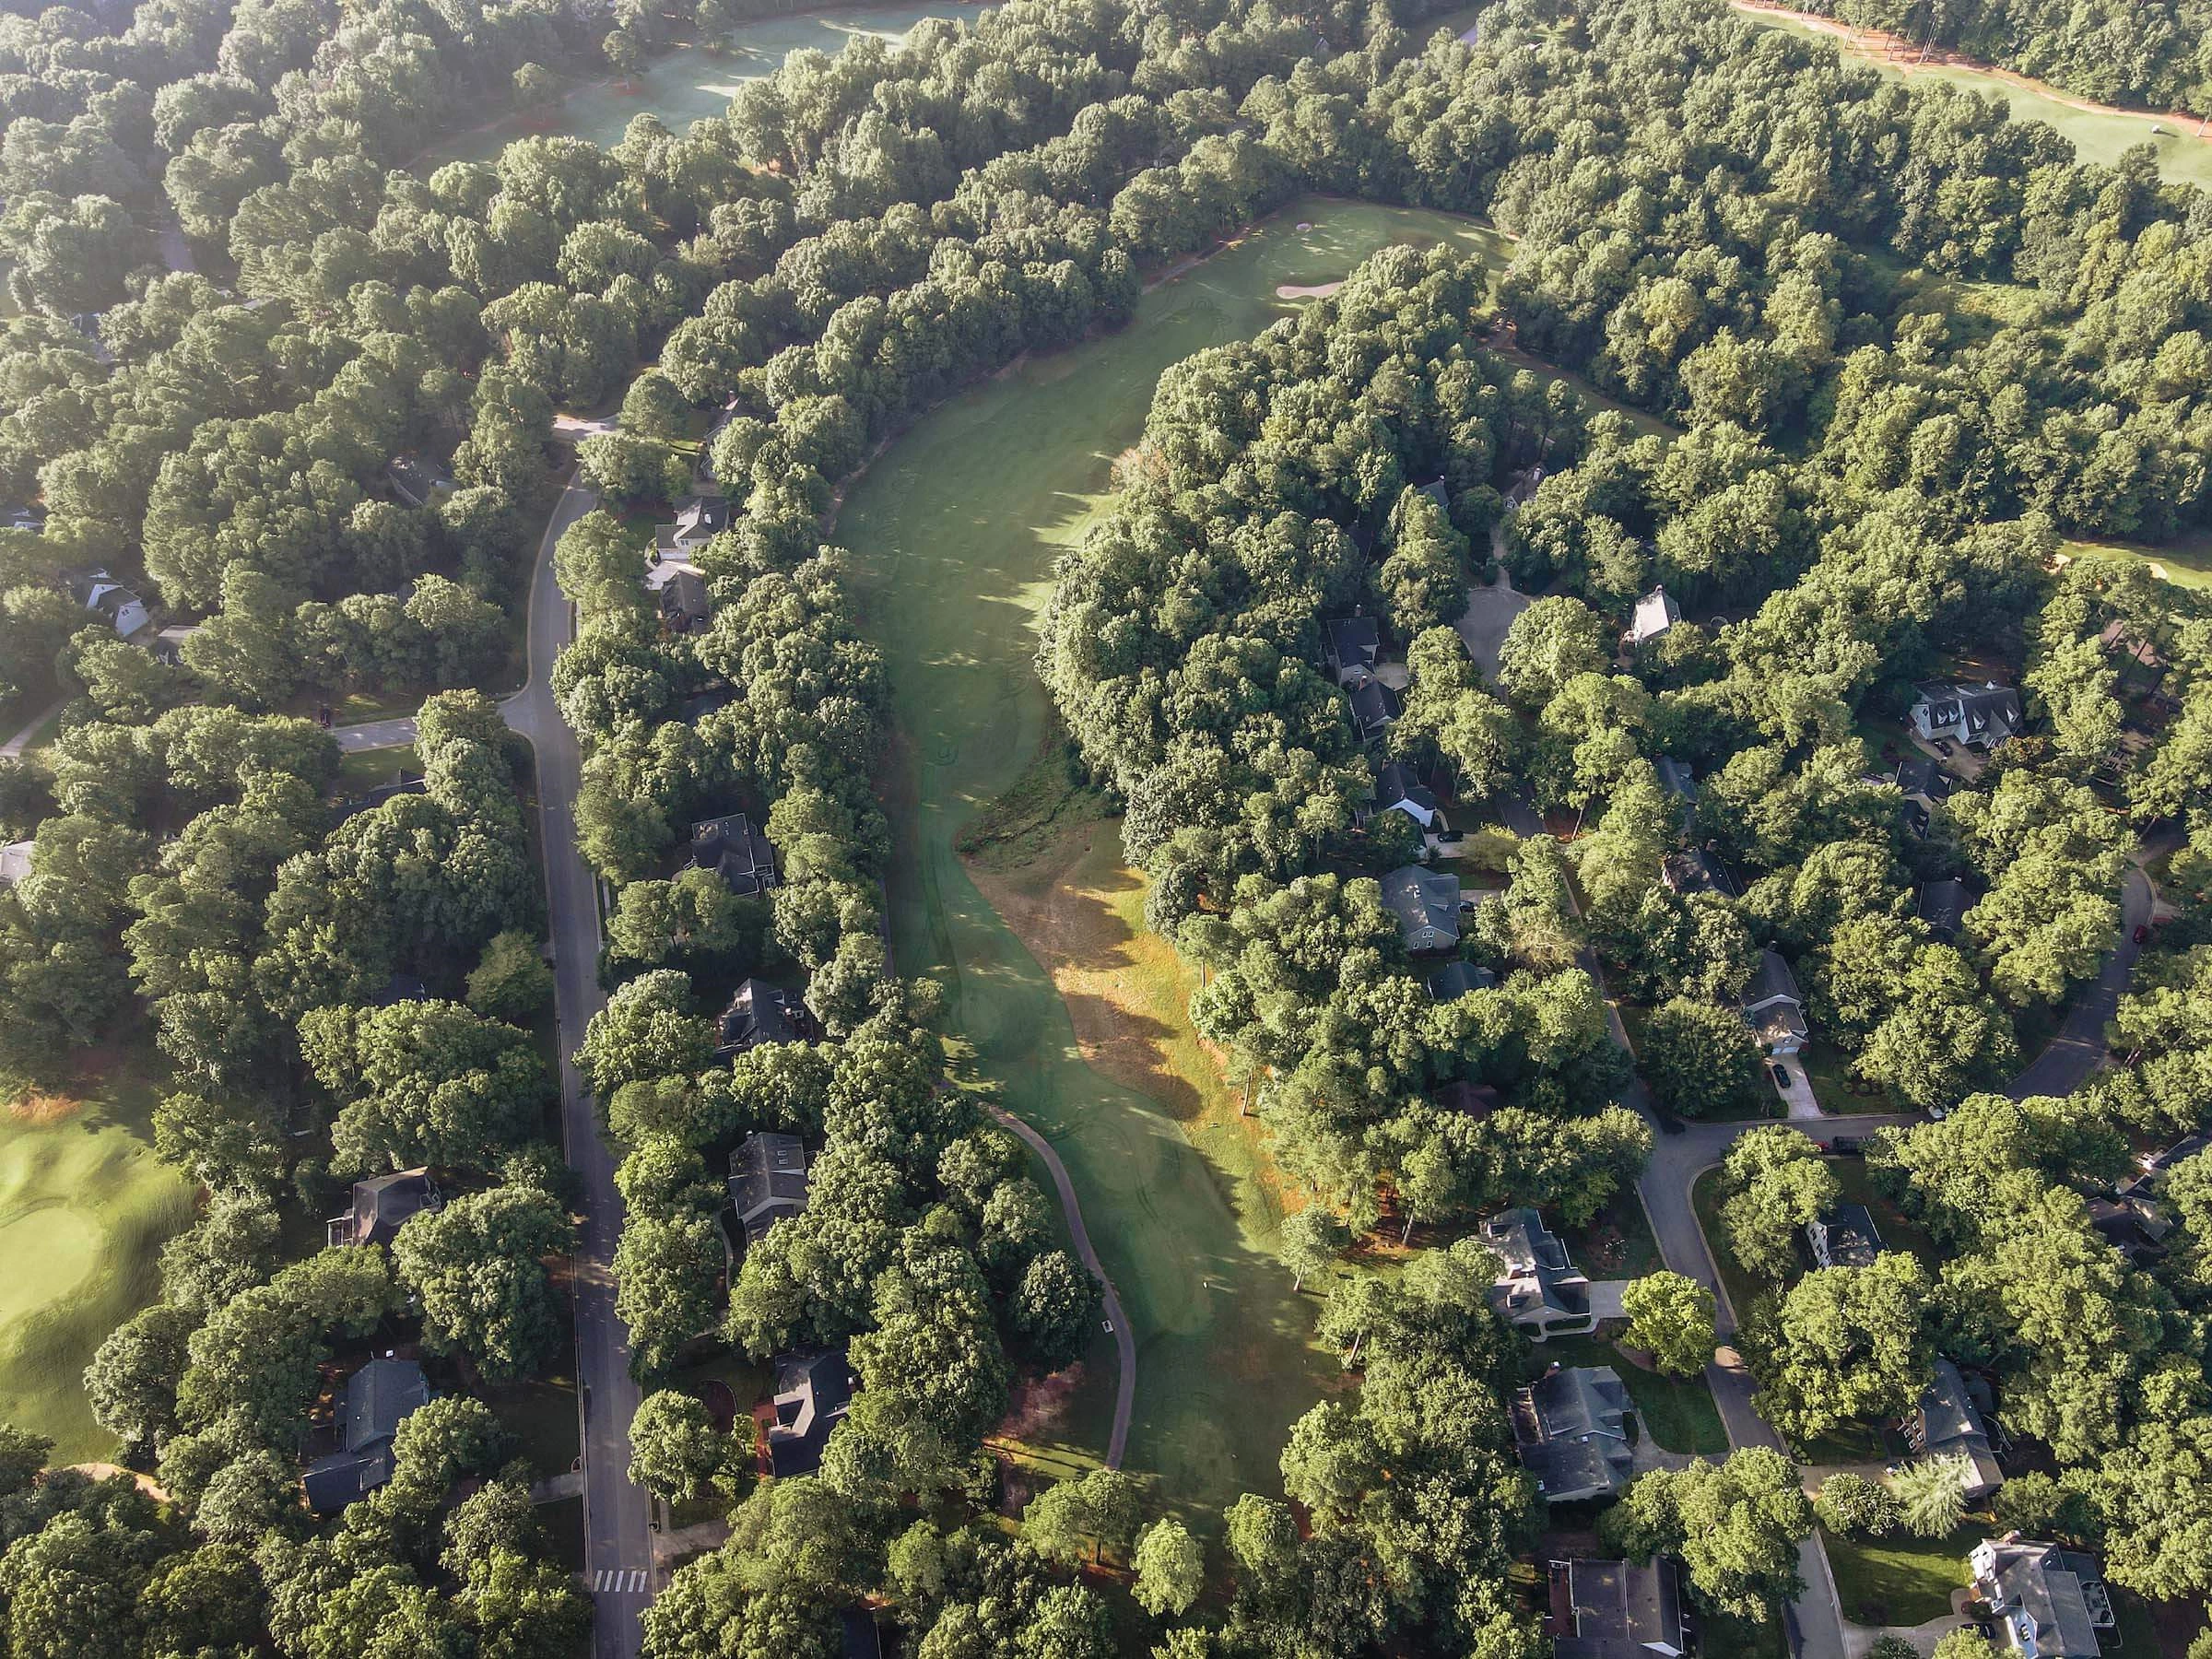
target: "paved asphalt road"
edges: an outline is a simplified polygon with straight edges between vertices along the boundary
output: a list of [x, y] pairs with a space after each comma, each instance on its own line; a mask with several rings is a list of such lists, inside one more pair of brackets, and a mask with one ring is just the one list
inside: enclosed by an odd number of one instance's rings
[[1079, 1258], [1103, 1288], [1105, 1315], [1115, 1339], [1119, 1366], [1116, 1401], [1105, 1466], [1118, 1469], [1123, 1462], [1132, 1417], [1136, 1371], [1136, 1353], [1133, 1335], [1113, 1286], [1101, 1266], [1086, 1230], [1071, 1179], [1055, 1150], [1038, 1130], [1011, 1113], [993, 1106], [991, 1115], [1036, 1152], [1044, 1161], [1058, 1192]]
[[[417, 737], [416, 718], [411, 715], [332, 727], [331, 732], [342, 752], [361, 752], [411, 745]], [[511, 724], [513, 716], [508, 712]]]
[[554, 658], [572, 635], [571, 609], [552, 574], [552, 551], [562, 531], [598, 503], [591, 491], [572, 487], [564, 491], [546, 528], [528, 603], [528, 685], [502, 706], [510, 724], [534, 745], [551, 936], [554, 950], [563, 1129], [568, 1159], [582, 1181], [583, 1222], [576, 1260], [575, 1312], [585, 1479], [585, 1583], [595, 1599], [594, 1659], [630, 1659], [641, 1646], [641, 1612], [655, 1592], [650, 1498], [629, 1479], [629, 1426], [641, 1394], [629, 1373], [627, 1332], [616, 1312], [611, 1264], [625, 1212], [614, 1182], [614, 1156], [599, 1133], [596, 1111], [570, 1059], [604, 997], [595, 978], [600, 939], [595, 880], [575, 844], [574, 804], [581, 783], [581, 750], [559, 711], [549, 685]]

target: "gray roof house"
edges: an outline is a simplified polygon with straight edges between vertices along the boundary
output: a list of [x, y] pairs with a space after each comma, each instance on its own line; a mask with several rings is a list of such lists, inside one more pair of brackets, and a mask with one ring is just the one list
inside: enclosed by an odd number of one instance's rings
[[797, 1136], [766, 1131], [748, 1135], [731, 1156], [728, 1189], [735, 1218], [747, 1244], [758, 1242], [776, 1221], [798, 1215], [806, 1209], [808, 1192], [807, 1158]]
[[1891, 778], [1905, 797], [1934, 806], [1947, 800], [1955, 789], [1957, 781], [1936, 759], [1916, 753], [1900, 759]]
[[1985, 680], [1981, 686], [1928, 682], [1916, 686], [1917, 698], [1907, 717], [1912, 729], [1924, 742], [1943, 738], [1983, 748], [1994, 747], [2018, 733], [2023, 724], [2022, 702], [2016, 689]]
[[1398, 693], [1371, 672], [1365, 672], [1349, 680], [1346, 687], [1352, 722], [1363, 743], [1371, 745], [1381, 740], [1403, 712], [1403, 702]]
[[2175, 1219], [2147, 1192], [2136, 1190], [2132, 1182], [2114, 1198], [2094, 1197], [2088, 1200], [2087, 1212], [2092, 1228], [2114, 1248], [2141, 1266], [2167, 1253], [2167, 1241], [2176, 1227]]
[[740, 983], [719, 1021], [716, 1057], [726, 1058], [765, 1043], [797, 1041], [802, 1035], [796, 1026], [804, 1006], [796, 994], [751, 977]]
[[1373, 811], [1397, 811], [1403, 813], [1425, 830], [1432, 827], [1441, 815], [1441, 807], [1432, 791], [1419, 778], [1414, 768], [1400, 760], [1391, 760], [1377, 771]]
[[1926, 1457], [1962, 1458], [1962, 1494], [1971, 1505], [1995, 1489], [2003, 1480], [1983, 1418], [1957, 1366], [1946, 1357], [1936, 1359], [1932, 1380], [1904, 1423], [1911, 1448]]
[[1563, 1242], [1545, 1228], [1535, 1208], [1524, 1206], [1506, 1210], [1482, 1222], [1479, 1237], [1500, 1257], [1500, 1267], [1488, 1296], [1492, 1308], [1511, 1324], [1534, 1330], [1539, 1339], [1554, 1331], [1582, 1331], [1593, 1327], [1586, 1277], [1572, 1267]]
[[1361, 674], [1371, 673], [1380, 658], [1380, 628], [1376, 618], [1361, 616], [1330, 620], [1324, 623], [1324, 654], [1328, 668], [1342, 687]]
[[656, 567], [656, 571], [665, 571], [668, 578], [657, 587], [658, 610], [663, 625], [673, 633], [694, 633], [702, 629], [709, 619], [711, 609], [704, 576], [688, 563]]
[[1440, 1003], [1453, 1002], [1479, 989], [1494, 989], [1499, 982], [1497, 973], [1489, 968], [1474, 966], [1455, 958], [1427, 978], [1426, 987], [1433, 1001]]
[[1677, 1659], [1689, 1649], [1678, 1568], [1671, 1558], [1657, 1557], [1647, 1567], [1623, 1561], [1553, 1561], [1549, 1571], [1550, 1608], [1545, 1630], [1553, 1639], [1554, 1659]]
[[1806, 1225], [1805, 1230], [1816, 1263], [1822, 1268], [1836, 1266], [1859, 1268], [1872, 1265], [1883, 1245], [1869, 1210], [1857, 1203], [1839, 1204], [1829, 1215]]
[[832, 1430], [848, 1411], [853, 1391], [853, 1379], [846, 1351], [842, 1347], [813, 1352], [782, 1355], [775, 1359], [776, 1392], [773, 1397], [774, 1416], [766, 1433], [767, 1472], [778, 1477], [809, 1474], [818, 1470], [822, 1451]]
[[453, 491], [456, 482], [441, 466], [414, 453], [404, 453], [392, 457], [385, 469], [385, 479], [393, 493], [406, 506], [418, 509], [428, 506], [439, 494]]
[[182, 665], [183, 659], [183, 648], [187, 641], [199, 632], [203, 625], [199, 623], [173, 624], [160, 629], [147, 645], [157, 660], [172, 666]]
[[1611, 1367], [1556, 1368], [1517, 1394], [1512, 1413], [1519, 1461], [1536, 1477], [1539, 1493], [1549, 1502], [1571, 1502], [1617, 1495], [1631, 1477], [1632, 1453], [1625, 1420], [1634, 1407], [1618, 1374]]
[[127, 639], [146, 628], [151, 618], [138, 594], [113, 579], [103, 567], [69, 577], [66, 586], [73, 599], [111, 626], [118, 636]]
[[1710, 853], [1700, 848], [1664, 854], [1660, 865], [1660, 879], [1668, 889], [1682, 894], [1713, 892], [1729, 895], [1734, 891], [1724, 870]]
[[1637, 600], [1628, 635], [1628, 643], [1633, 648], [1661, 636], [1680, 620], [1680, 608], [1677, 601], [1660, 585], [1655, 585], [1653, 590]]
[[394, 1466], [393, 1443], [401, 1422], [431, 1397], [426, 1377], [417, 1362], [387, 1357], [371, 1359], [347, 1379], [337, 1409], [338, 1450], [312, 1461], [302, 1478], [310, 1508], [319, 1514], [332, 1514], [390, 1481]]
[[1382, 902], [1396, 914], [1406, 948], [1418, 954], [1454, 948], [1459, 941], [1460, 908], [1460, 884], [1457, 877], [1409, 864], [1389, 872], [1381, 881]]
[[36, 844], [34, 840], [25, 840], [0, 846], [0, 886], [12, 887], [28, 877], [32, 873], [32, 858]]
[[722, 877], [734, 892], [743, 895], [759, 895], [774, 888], [777, 880], [772, 846], [744, 812], [692, 823], [690, 842], [682, 868], [712, 870]]
[[1653, 768], [1660, 782], [1669, 794], [1688, 802], [1694, 801], [1697, 792], [1693, 769], [1669, 757], [1663, 756], [1653, 762]]
[[1919, 917], [1936, 939], [1946, 944], [1955, 942], [1962, 929], [1964, 917], [1971, 901], [1966, 883], [1955, 877], [1924, 883], [1919, 893], [1916, 907]]
[[2115, 1629], [2114, 1610], [2096, 1560], [2052, 1543], [2024, 1541], [2014, 1534], [1979, 1543], [1970, 1556], [1974, 1594], [1991, 1606], [2005, 1641], [2027, 1659], [2098, 1659], [2100, 1651], [2097, 1630]]
[[1803, 996], [1785, 959], [1771, 947], [1763, 950], [1741, 1004], [1744, 1016], [1770, 1054], [1783, 1055], [1797, 1053], [1810, 1034], [1804, 1015]]
[[441, 1208], [442, 1197], [426, 1168], [417, 1168], [354, 1182], [349, 1211], [326, 1222], [326, 1243], [331, 1246], [360, 1246], [390, 1243], [405, 1222], [418, 1212]]
[[674, 523], [656, 525], [653, 551], [656, 562], [687, 563], [716, 535], [728, 528], [733, 517], [730, 502], [721, 496], [691, 495], [677, 502]]

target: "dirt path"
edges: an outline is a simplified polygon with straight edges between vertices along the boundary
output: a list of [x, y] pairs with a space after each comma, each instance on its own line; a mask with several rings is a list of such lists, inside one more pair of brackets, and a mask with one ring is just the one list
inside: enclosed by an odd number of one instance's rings
[[1947, 67], [1971, 70], [2075, 110], [2089, 114], [2176, 124], [2177, 130], [2194, 124], [2198, 131], [2186, 135], [2203, 139], [2212, 118], [2185, 112], [2160, 112], [2105, 104], [2075, 97], [2052, 85], [1947, 48], [1917, 45], [1900, 36], [1867, 28], [1844, 24], [1830, 18], [1763, 0], [1729, 0], [1734, 10], [1784, 18], [1837, 40], [1907, 76]]

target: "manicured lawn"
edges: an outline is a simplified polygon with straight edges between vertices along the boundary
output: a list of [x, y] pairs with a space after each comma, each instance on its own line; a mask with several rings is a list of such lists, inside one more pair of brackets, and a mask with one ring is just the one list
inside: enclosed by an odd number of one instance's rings
[[335, 792], [342, 797], [363, 793], [390, 782], [402, 773], [420, 775], [421, 760], [416, 746], [407, 745], [383, 749], [351, 751], [341, 755]]
[[1877, 1540], [1855, 1539], [1822, 1531], [1845, 1619], [1863, 1626], [1916, 1625], [1949, 1613], [1951, 1593], [1969, 1583], [1968, 1553], [1988, 1533], [1986, 1528], [1968, 1525], [1941, 1539], [1923, 1539], [1899, 1534]]
[[2151, 564], [2155, 573], [2174, 585], [2200, 591], [2212, 590], [2212, 534], [2200, 533], [2167, 547], [2153, 547], [2146, 544], [2119, 542], [2089, 543], [2070, 540], [2063, 544], [2061, 551], [2065, 554], [2096, 553], [2113, 558]]
[[157, 1254], [160, 1244], [193, 1219], [193, 1194], [186, 1182], [154, 1159], [149, 1124], [160, 1064], [147, 1043], [103, 1053], [98, 1081], [41, 1094], [15, 1085], [0, 1088], [0, 1420], [54, 1440], [57, 1463], [112, 1459], [117, 1444], [93, 1421], [81, 1387], [82, 1371], [110, 1330], [158, 1294]]
[[[1127, 1466], [1160, 1476], [1165, 1499], [1206, 1515], [1244, 1490], [1280, 1491], [1277, 1462], [1290, 1423], [1342, 1376], [1333, 1358], [1310, 1346], [1313, 1299], [1296, 1297], [1273, 1249], [1282, 1213], [1255, 1131], [1182, 1015], [1192, 987], [1165, 944], [1141, 931], [1142, 882], [1122, 865], [1112, 824], [1065, 829], [1051, 897], [1033, 889], [1040, 945], [1064, 974], [1057, 982], [978, 888], [979, 877], [1005, 897], [1018, 872], [969, 871], [954, 844], [971, 820], [1016, 784], [1048, 739], [1047, 700], [1032, 672], [1036, 615], [1050, 592], [1053, 560], [1109, 509], [1112, 462], [1137, 441], [1159, 374], [1198, 348], [1248, 337], [1291, 307], [1276, 289], [1335, 280], [1382, 245], [1453, 241], [1501, 265], [1503, 240], [1474, 220], [1307, 197], [1243, 234], [1235, 246], [1147, 293], [1131, 327], [1062, 353], [1030, 359], [952, 401], [892, 444], [849, 490], [835, 537], [853, 551], [868, 626], [888, 654], [901, 743], [886, 788], [898, 851], [889, 881], [894, 960], [900, 973], [929, 973], [944, 986], [959, 1075], [1040, 1127], [1069, 1165], [1090, 1231], [1137, 1333], [1141, 1363]], [[1086, 1444], [1102, 1451], [1107, 1412], [1087, 1407]]]
[[1699, 1614], [1698, 1651], [1701, 1659], [1784, 1659], [1788, 1650], [1785, 1630], [1779, 1613], [1762, 1622], [1708, 1613]]
[[1885, 1248], [1906, 1250], [1916, 1255], [1933, 1275], [1946, 1258], [1925, 1230], [1877, 1191], [1864, 1158], [1830, 1159], [1829, 1164], [1837, 1178], [1844, 1201], [1864, 1204], [1872, 1215]]
[[1594, 1335], [1555, 1338], [1533, 1347], [1524, 1366], [1530, 1376], [1539, 1375], [1549, 1366], [1613, 1366], [1634, 1400], [1642, 1429], [1660, 1447], [1671, 1452], [1720, 1456], [1729, 1449], [1725, 1430], [1702, 1374], [1680, 1380], [1639, 1368], [1620, 1355], [1613, 1343]]
[[1739, 1324], [1747, 1316], [1754, 1300], [1771, 1288], [1745, 1272], [1728, 1249], [1719, 1220], [1722, 1171], [1716, 1168], [1699, 1176], [1692, 1189], [1693, 1208]]
[[1825, 1113], [1841, 1116], [1894, 1112], [1903, 1110], [1893, 1099], [1887, 1088], [1877, 1086], [1872, 1093], [1853, 1092], [1847, 1078], [1848, 1056], [1827, 1041], [1816, 1040], [1796, 1056], [1796, 1063], [1803, 1069]]
[[1586, 1228], [1563, 1228], [1562, 1237], [1575, 1264], [1593, 1279], [1632, 1279], [1647, 1276], [1664, 1265], [1643, 1206], [1632, 1186], [1616, 1194]]

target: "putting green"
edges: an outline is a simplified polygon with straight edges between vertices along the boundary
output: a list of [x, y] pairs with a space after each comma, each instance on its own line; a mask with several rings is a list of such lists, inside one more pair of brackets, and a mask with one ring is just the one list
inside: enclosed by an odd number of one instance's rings
[[[1270, 218], [1220, 254], [1147, 293], [1128, 329], [1017, 367], [936, 411], [892, 444], [850, 489], [835, 538], [853, 552], [871, 629], [889, 658], [901, 743], [890, 801], [898, 851], [890, 884], [896, 967], [943, 982], [965, 1073], [1051, 1138], [1075, 1179], [1087, 1224], [1135, 1329], [1141, 1354], [1127, 1467], [1159, 1475], [1168, 1498], [1205, 1514], [1246, 1490], [1280, 1492], [1277, 1461], [1291, 1421], [1320, 1396], [1335, 1362], [1311, 1346], [1313, 1300], [1295, 1298], [1272, 1249], [1278, 1213], [1270, 1196], [1203, 1155], [1159, 1101], [1105, 1078], [1083, 1061], [1069, 1014], [1051, 980], [977, 890], [951, 847], [959, 829], [1023, 771], [1045, 731], [1046, 700], [1032, 669], [1037, 618], [1050, 590], [1054, 559], [1105, 510], [1112, 461], [1138, 439], [1159, 373], [1199, 348], [1248, 337], [1293, 307], [1276, 289], [1333, 281], [1389, 243], [1456, 241], [1502, 266], [1504, 241], [1484, 225], [1448, 216], [1308, 197]], [[1110, 1389], [1088, 1389], [1094, 1453], [1103, 1449]], [[1093, 1363], [1114, 1363], [1099, 1343]]]
[[924, 4], [830, 6], [822, 10], [763, 18], [735, 27], [712, 45], [685, 46], [656, 59], [633, 77], [589, 82], [567, 93], [553, 108], [523, 112], [454, 137], [425, 153], [414, 165], [424, 173], [453, 160], [491, 160], [513, 139], [546, 133], [582, 137], [606, 148], [618, 143], [630, 119], [641, 113], [653, 113], [679, 134], [701, 118], [723, 115], [739, 86], [778, 69], [791, 52], [810, 48], [834, 54], [860, 35], [898, 41], [924, 18], [978, 17], [984, 8], [979, 0], [929, 0]]
[[99, 1095], [53, 1121], [25, 1121], [0, 1108], [0, 1421], [53, 1438], [58, 1463], [111, 1458], [117, 1445], [92, 1419], [82, 1388], [82, 1371], [110, 1330], [158, 1293], [158, 1248], [192, 1220], [194, 1196], [186, 1181], [154, 1158], [147, 1123], [152, 1091], [127, 1058], [114, 1066]]

